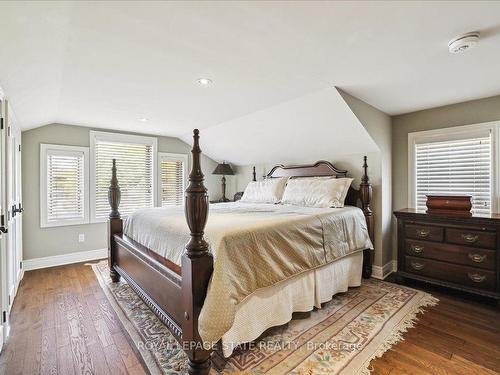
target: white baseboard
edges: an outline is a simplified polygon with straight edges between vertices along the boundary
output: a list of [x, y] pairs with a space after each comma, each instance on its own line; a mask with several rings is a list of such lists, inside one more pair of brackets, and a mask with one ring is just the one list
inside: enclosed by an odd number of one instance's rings
[[66, 254], [33, 259], [23, 260], [23, 267], [24, 271], [26, 271], [57, 266], [81, 262], [94, 260], [106, 258], [108, 255], [108, 249], [99, 249], [95, 250], [85, 251]]
[[382, 280], [384, 279], [393, 272], [397, 272], [397, 262], [396, 260], [392, 260], [384, 265], [385, 266], [377, 266], [373, 265], [372, 268], [372, 277], [378, 279]]

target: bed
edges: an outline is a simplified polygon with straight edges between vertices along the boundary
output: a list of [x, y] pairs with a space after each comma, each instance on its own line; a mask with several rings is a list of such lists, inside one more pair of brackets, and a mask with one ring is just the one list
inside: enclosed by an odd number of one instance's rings
[[[221, 203], [210, 206], [211, 215], [207, 225], [209, 205], [200, 164], [199, 132], [195, 129], [193, 140], [192, 165], [184, 208], [158, 208], [139, 210], [128, 217], [124, 224], [119, 212], [120, 191], [116, 175], [116, 164], [114, 160], [109, 195], [111, 210], [109, 224], [109, 263], [111, 279], [116, 283], [122, 276], [161, 319], [181, 343], [188, 356], [188, 370], [190, 374], [207, 374], [210, 369], [210, 356], [215, 343], [222, 343], [223, 354], [229, 356], [236, 345], [254, 340], [268, 328], [286, 323], [294, 312], [309, 311], [327, 301], [336, 293], [346, 291], [348, 287], [359, 286], [361, 276], [370, 277], [372, 264], [373, 216], [370, 206], [371, 190], [365, 157], [360, 190], [350, 188], [344, 208], [314, 208], [275, 204]], [[320, 161], [313, 165], [288, 167], [276, 166], [268, 173], [267, 178], [288, 177], [292, 178], [329, 176], [346, 177], [347, 171], [337, 170], [330, 162]]]

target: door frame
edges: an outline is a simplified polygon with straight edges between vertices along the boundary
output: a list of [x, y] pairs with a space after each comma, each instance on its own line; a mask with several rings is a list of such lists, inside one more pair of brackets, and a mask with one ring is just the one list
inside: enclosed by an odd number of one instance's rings
[[[9, 115], [9, 104], [0, 87], [0, 115], [3, 127], [0, 131], [0, 172], [2, 176], [0, 180], [0, 215], [4, 215], [4, 224], [9, 232], [1, 234], [0, 242], [0, 351], [10, 332], [10, 311], [21, 280], [23, 276], [22, 261], [22, 216], [13, 217], [13, 205], [19, 205], [22, 200], [21, 169], [21, 131]], [[11, 247], [14, 242], [16, 247]]]
[[[0, 132], [0, 213], [3, 217], [3, 225], [7, 228], [7, 222], [6, 183], [6, 176], [7, 172], [6, 167], [6, 150], [7, 126], [5, 116], [5, 110], [6, 104], [4, 95], [0, 87], [0, 119], [1, 123]], [[7, 237], [8, 233], [0, 233], [0, 350], [1, 350], [9, 332], [7, 320], [4, 317], [3, 311], [7, 311], [8, 300], [7, 281]]]
[[7, 176], [6, 180], [7, 186], [7, 200], [8, 224], [9, 232], [7, 238], [7, 266], [12, 268], [7, 269], [7, 277], [11, 276], [7, 285], [8, 289], [8, 306], [7, 315], [9, 315], [15, 297], [22, 277], [22, 217], [21, 213], [16, 211], [21, 205], [22, 190], [21, 185], [21, 133], [20, 129], [10, 115], [8, 101], [6, 101], [7, 132], [7, 156], [6, 160], [7, 164]]

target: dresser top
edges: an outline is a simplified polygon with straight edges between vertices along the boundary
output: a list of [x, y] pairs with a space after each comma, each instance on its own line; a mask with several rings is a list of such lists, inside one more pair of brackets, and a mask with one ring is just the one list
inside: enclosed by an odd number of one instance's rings
[[443, 214], [429, 214], [424, 210], [419, 210], [411, 208], [405, 208], [400, 210], [394, 211], [395, 217], [406, 216], [422, 216], [430, 218], [455, 219], [464, 220], [462, 219], [468, 220], [473, 219], [479, 220], [500, 221], [500, 213], [480, 214], [474, 214], [470, 216], [451, 215]]

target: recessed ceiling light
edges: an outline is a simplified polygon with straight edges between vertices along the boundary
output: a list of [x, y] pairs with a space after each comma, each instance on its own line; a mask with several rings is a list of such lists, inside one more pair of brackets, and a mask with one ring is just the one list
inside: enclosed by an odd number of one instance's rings
[[196, 82], [201, 86], [206, 87], [212, 84], [214, 82], [210, 79], [206, 78], [198, 78]]
[[138, 120], [141, 122], [147, 122], [150, 120], [147, 118], [139, 118]]
[[448, 43], [449, 51], [451, 53], [461, 53], [467, 51], [476, 45], [479, 41], [480, 36], [479, 32], [471, 32], [459, 36], [453, 39]]

